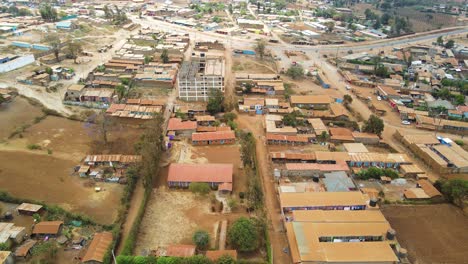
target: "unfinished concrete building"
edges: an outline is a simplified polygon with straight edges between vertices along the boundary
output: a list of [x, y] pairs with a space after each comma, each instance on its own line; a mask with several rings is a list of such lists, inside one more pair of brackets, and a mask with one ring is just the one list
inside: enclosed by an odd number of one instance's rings
[[212, 90], [217, 89], [224, 93], [224, 85], [225, 63], [222, 57], [214, 58], [205, 57], [203, 53], [200, 56], [192, 57], [192, 61], [183, 63], [178, 74], [177, 79], [179, 94], [180, 99], [188, 101], [208, 101]]

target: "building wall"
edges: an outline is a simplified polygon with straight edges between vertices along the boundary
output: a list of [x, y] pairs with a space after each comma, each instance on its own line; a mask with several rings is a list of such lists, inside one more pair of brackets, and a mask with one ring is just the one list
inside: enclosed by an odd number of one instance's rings
[[235, 140], [233, 139], [227, 139], [225, 140], [219, 140], [201, 141], [192, 141], [192, 144], [195, 145], [221, 145], [234, 144], [235, 142]]
[[8, 72], [25, 66], [34, 62], [35, 60], [34, 55], [30, 54], [30, 55], [23, 56], [11, 61], [1, 64], [0, 65], [0, 73]]
[[224, 93], [224, 77], [220, 76], [204, 76], [200, 78], [186, 79], [184, 78], [182, 79], [178, 76], [177, 80], [179, 93], [179, 98], [183, 100], [190, 101], [208, 101], [210, 94], [210, 90], [214, 89], [218, 89]]

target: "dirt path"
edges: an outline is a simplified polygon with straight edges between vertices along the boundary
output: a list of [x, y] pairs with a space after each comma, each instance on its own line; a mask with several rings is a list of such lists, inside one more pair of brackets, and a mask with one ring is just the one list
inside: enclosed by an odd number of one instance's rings
[[283, 248], [289, 247], [288, 245], [285, 231], [283, 227], [282, 218], [280, 212], [280, 207], [276, 189], [276, 185], [273, 179], [271, 171], [269, 167], [268, 152], [265, 140], [262, 123], [262, 116], [255, 116], [239, 115], [238, 121], [240, 128], [247, 129], [251, 131], [255, 137], [257, 142], [256, 147], [259, 172], [261, 176], [264, 188], [266, 207], [271, 224], [269, 227], [269, 235], [271, 242], [274, 263], [285, 264], [292, 263], [289, 254], [283, 253]]
[[121, 231], [122, 235], [119, 243], [116, 249], [116, 255], [119, 255], [123, 247], [124, 243], [127, 238], [135, 220], [138, 214], [139, 209], [144, 196], [144, 188], [140, 177], [138, 180], [130, 202], [130, 206], [127, 213], [126, 218]]

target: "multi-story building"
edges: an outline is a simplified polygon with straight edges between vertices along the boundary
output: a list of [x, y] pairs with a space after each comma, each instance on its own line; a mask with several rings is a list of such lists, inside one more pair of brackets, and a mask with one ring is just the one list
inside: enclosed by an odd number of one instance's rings
[[219, 57], [216, 58], [206, 57], [203, 53], [199, 55], [201, 56], [193, 57], [191, 61], [183, 63], [177, 77], [179, 96], [180, 99], [188, 101], [208, 101], [212, 90], [219, 90], [224, 93], [224, 85], [225, 63], [223, 58]]

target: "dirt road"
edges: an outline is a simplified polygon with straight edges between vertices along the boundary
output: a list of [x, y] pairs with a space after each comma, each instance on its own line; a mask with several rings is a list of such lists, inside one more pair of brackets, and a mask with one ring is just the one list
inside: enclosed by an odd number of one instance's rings
[[264, 132], [262, 124], [262, 116], [255, 116], [239, 115], [238, 121], [240, 129], [248, 129], [256, 137], [256, 147], [258, 163], [258, 169], [262, 179], [264, 189], [266, 208], [270, 220], [269, 235], [271, 242], [274, 263], [283, 264], [292, 263], [289, 255], [283, 252], [284, 248], [288, 247], [287, 239], [280, 212], [280, 206], [277, 194], [277, 187], [273, 179], [272, 172], [269, 167], [268, 152], [267, 146], [265, 140]]

